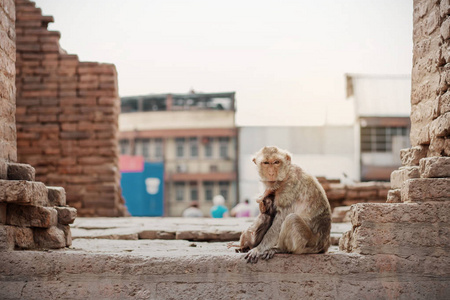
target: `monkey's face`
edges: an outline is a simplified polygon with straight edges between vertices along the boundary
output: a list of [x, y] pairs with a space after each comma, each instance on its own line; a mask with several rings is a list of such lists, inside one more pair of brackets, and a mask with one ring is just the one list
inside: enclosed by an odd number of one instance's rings
[[253, 160], [253, 162], [257, 165], [259, 174], [262, 181], [270, 181], [268, 182], [282, 181], [286, 178], [291, 162], [291, 158], [289, 154], [285, 151], [279, 149], [275, 147], [265, 147], [258, 152]]

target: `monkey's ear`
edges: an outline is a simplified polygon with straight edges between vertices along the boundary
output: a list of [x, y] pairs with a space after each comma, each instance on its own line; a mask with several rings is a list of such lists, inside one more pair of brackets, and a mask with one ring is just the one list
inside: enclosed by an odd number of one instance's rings
[[291, 155], [288, 153], [286, 153], [286, 160], [290, 162], [291, 162]]
[[256, 161], [256, 157], [251, 160], [256, 164], [257, 164]]

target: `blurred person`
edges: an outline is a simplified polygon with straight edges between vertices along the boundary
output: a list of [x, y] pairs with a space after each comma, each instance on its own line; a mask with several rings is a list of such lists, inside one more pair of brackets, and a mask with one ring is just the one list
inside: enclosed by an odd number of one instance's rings
[[228, 209], [225, 205], [224, 206], [225, 201], [224, 197], [221, 195], [216, 195], [215, 197], [214, 195], [213, 202], [214, 206], [212, 207], [210, 211], [211, 217], [216, 218], [224, 218], [229, 216]]
[[236, 205], [231, 211], [231, 216], [239, 218], [240, 217], [250, 217], [251, 215], [251, 208], [249, 204], [249, 200], [247, 199], [243, 202], [241, 202]]
[[193, 201], [188, 208], [185, 209], [182, 214], [182, 217], [204, 217], [204, 216], [203, 212], [199, 209], [199, 205], [198, 202], [194, 201]]

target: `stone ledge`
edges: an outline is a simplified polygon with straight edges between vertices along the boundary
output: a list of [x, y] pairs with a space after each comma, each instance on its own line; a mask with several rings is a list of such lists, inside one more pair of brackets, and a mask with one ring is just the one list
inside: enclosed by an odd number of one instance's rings
[[431, 178], [450, 177], [450, 157], [430, 157], [428, 158], [421, 159], [419, 163], [420, 167], [420, 173], [422, 178]]
[[405, 181], [401, 189], [401, 194], [402, 202], [408, 203], [409, 202], [418, 202], [416, 203], [435, 201], [450, 201], [450, 178], [421, 178], [419, 179], [412, 179]]
[[363, 255], [335, 252], [326, 254], [300, 255], [278, 254], [270, 261], [261, 261], [256, 264], [247, 264], [243, 258], [245, 254], [234, 253], [234, 249], [227, 249], [226, 243], [195, 243], [184, 241], [139, 241], [83, 240], [74, 241], [74, 249], [45, 252], [31, 251], [19, 251], [0, 254], [0, 289], [4, 299], [42, 299], [59, 298], [82, 299], [93, 298], [110, 299], [215, 299], [223, 297], [230, 299], [365, 299], [369, 295], [375, 299], [445, 299], [450, 292], [450, 262], [448, 257], [423, 257], [415, 255], [405, 258], [392, 255]]

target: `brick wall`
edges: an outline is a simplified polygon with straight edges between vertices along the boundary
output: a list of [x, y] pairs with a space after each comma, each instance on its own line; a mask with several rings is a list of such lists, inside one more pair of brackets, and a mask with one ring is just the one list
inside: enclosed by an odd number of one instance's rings
[[36, 179], [48, 185], [64, 186], [67, 194], [67, 203], [78, 209], [79, 216], [124, 216], [126, 211], [120, 189], [120, 175], [118, 167], [118, 117], [120, 110], [120, 100], [118, 96], [117, 75], [115, 65], [92, 62], [80, 62], [76, 55], [67, 54], [59, 45], [60, 33], [47, 30], [48, 23], [53, 21], [53, 17], [42, 15], [41, 9], [35, 7], [35, 3], [27, 0], [16, 0], [16, 16], [17, 56], [16, 66], [17, 108], [16, 114], [18, 159], [36, 167]]
[[[15, 83], [14, 85], [15, 71], [14, 64], [16, 59], [15, 34], [14, 21], [15, 23], [15, 8], [13, 0], [0, 1], [0, 160], [12, 161], [16, 161], [17, 157], [16, 152], [16, 135], [15, 118], [14, 114], [15, 110]], [[5, 168], [0, 168], [0, 178], [5, 178]], [[0, 162], [1, 166], [6, 164]]]

